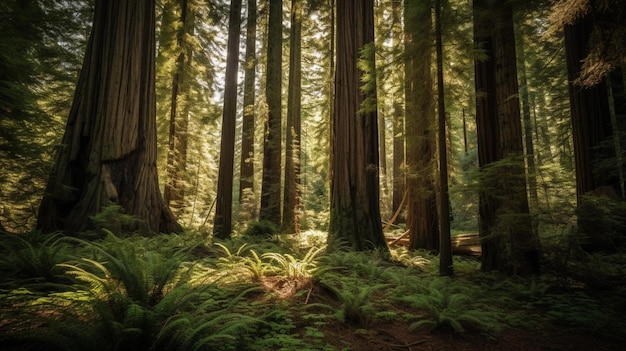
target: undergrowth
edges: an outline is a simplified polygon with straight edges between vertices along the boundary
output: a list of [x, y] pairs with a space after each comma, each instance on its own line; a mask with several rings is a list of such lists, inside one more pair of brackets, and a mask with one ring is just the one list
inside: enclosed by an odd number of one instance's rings
[[[331, 334], [338, 325], [368, 334], [379, 326], [393, 323], [418, 333], [433, 331], [456, 334], [480, 333], [496, 340], [504, 329], [543, 330], [549, 326], [591, 332], [613, 338], [623, 338], [626, 326], [618, 312], [625, 308], [624, 287], [617, 278], [610, 290], [590, 290], [579, 284], [564, 285], [551, 274], [529, 279], [479, 272], [479, 261], [455, 256], [456, 277], [449, 278], [437, 276], [437, 257], [422, 251], [410, 252], [402, 248], [392, 249], [391, 258], [380, 253], [358, 252], [326, 252], [323, 243], [316, 237], [274, 235], [248, 242], [248, 236], [236, 236], [231, 240], [212, 243], [196, 234], [162, 235], [149, 238], [126, 235], [122, 238], [101, 227], [105, 236], [97, 240], [68, 238], [60, 234], [3, 235], [0, 239], [0, 268], [3, 278], [0, 288], [0, 343], [14, 349], [36, 349], [44, 343], [49, 350], [332, 350], [340, 345]], [[605, 267], [606, 276], [617, 276], [624, 271], [620, 253], [585, 256], [589, 272], [594, 266]], [[578, 267], [569, 261], [570, 269]]]

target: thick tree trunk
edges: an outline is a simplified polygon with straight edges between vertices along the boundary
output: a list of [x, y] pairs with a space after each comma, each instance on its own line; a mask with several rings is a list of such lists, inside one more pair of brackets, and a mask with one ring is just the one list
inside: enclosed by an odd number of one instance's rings
[[300, 171], [301, 151], [301, 43], [302, 11], [302, 4], [301, 0], [292, 0], [291, 15], [290, 52], [288, 104], [288, 109], [286, 139], [286, 161], [285, 168], [283, 216], [283, 229], [289, 233], [300, 233], [301, 191]]
[[[497, 118], [495, 71], [495, 60], [493, 56], [493, 39], [490, 33], [489, 22], [485, 19], [487, 9], [485, 0], [474, 0], [473, 4], [474, 20], [474, 43], [482, 52], [484, 58], [475, 60], [475, 85], [476, 107], [476, 122], [479, 165], [483, 173], [485, 166], [494, 162], [501, 158], [499, 147], [499, 122]], [[500, 206], [497, 197], [482, 184], [479, 193], [479, 234], [481, 238], [482, 253], [481, 258], [481, 266], [487, 270], [491, 267], [498, 267], [503, 265], [502, 258], [498, 253], [502, 249], [499, 245], [503, 242], [499, 240], [492, 240], [491, 229], [495, 224], [497, 210]]]
[[[582, 245], [584, 249], [591, 252], [598, 251], [613, 250], [612, 232], [623, 232], [620, 226], [615, 227], [616, 222], [599, 213], [605, 213], [610, 201], [615, 201], [621, 192], [621, 188], [610, 107], [607, 85], [607, 77], [602, 78], [598, 84], [590, 87], [582, 87], [573, 82], [579, 78], [583, 63], [588, 54], [594, 23], [592, 14], [576, 20], [574, 24], [565, 26], [564, 31], [569, 84], [569, 89], [576, 176], [576, 189], [578, 204], [578, 231], [586, 237]], [[586, 196], [605, 197], [599, 201], [587, 200]]]
[[230, 5], [229, 26], [227, 49], [227, 62], [226, 66], [224, 99], [220, 156], [215, 218], [213, 232], [215, 237], [223, 239], [230, 237], [232, 229], [233, 175], [236, 122], [237, 112], [237, 77], [239, 62], [239, 50], [241, 15], [241, 0], [232, 0]]
[[577, 20], [573, 25], [566, 25], [564, 29], [567, 64], [568, 69], [569, 89], [575, 159], [577, 197], [579, 204], [583, 195], [595, 189], [606, 186], [611, 186], [617, 192], [619, 188], [618, 178], [613, 175], [618, 174], [604, 167], [598, 167], [605, 159], [615, 156], [614, 150], [611, 150], [612, 131], [606, 83], [604, 79], [597, 85], [590, 87], [584, 87], [573, 84], [575, 80], [579, 77], [583, 61], [588, 55], [588, 46], [593, 28], [593, 20], [590, 15]]
[[268, 115], [265, 127], [263, 169], [260, 211], [259, 219], [273, 222], [276, 226], [281, 226], [281, 152], [282, 130], [281, 90], [282, 82], [282, 0], [269, 0], [269, 9], [267, 54], [266, 77], [266, 97], [268, 109]]
[[145, 232], [172, 232], [181, 230], [160, 194], [156, 165], [155, 38], [155, 1], [99, 1], [95, 3], [94, 22], [86, 54], [62, 143], [39, 210], [38, 227], [44, 231], [64, 230], [72, 235], [91, 227], [90, 217], [98, 213], [106, 206], [113, 203], [121, 205], [125, 212], [136, 217], [137, 221], [129, 229], [139, 229]]
[[[514, 274], [535, 274], [539, 272], [539, 264], [538, 239], [530, 217], [527, 197], [520, 109], [519, 105], [515, 46], [512, 9], [509, 5], [497, 4], [490, 7], [485, 6], [486, 2], [481, 0], [475, 0], [475, 42], [479, 45], [483, 45], [487, 59], [476, 62], [477, 127], [479, 146], [479, 164], [483, 173], [480, 198], [480, 232], [482, 248], [482, 262], [481, 269], [485, 271], [498, 270]], [[488, 7], [489, 17], [485, 11]]]
[[408, 205], [407, 212], [407, 228], [410, 232], [409, 249], [425, 249], [438, 251], [439, 247], [439, 230], [435, 184], [435, 156], [436, 148], [435, 115], [433, 102], [431, 69], [432, 65], [431, 55], [433, 46], [431, 7], [426, 4], [419, 4], [409, 1], [405, 1], [405, 20], [407, 33], [405, 70], [406, 88], [406, 148]]
[[240, 180], [239, 203], [250, 209], [248, 215], [252, 216], [256, 209], [254, 197], [254, 146], [255, 124], [255, 95], [256, 53], [256, 37], [257, 5], [256, 0], [247, 0], [246, 46], [244, 76], [244, 99], [243, 104], [244, 108], [242, 126], [242, 144], [240, 168]]
[[371, 74], [374, 72], [374, 39], [373, 0], [354, 1], [350, 0], [338, 0], [337, 5], [337, 66], [335, 78], [335, 97], [333, 127], [332, 180], [329, 235], [328, 242], [333, 249], [341, 245], [350, 250], [370, 250], [378, 248], [388, 249], [382, 231], [379, 203], [379, 183], [378, 170], [379, 164], [375, 82], [366, 82], [368, 89], [361, 89], [360, 81], [365, 72], [358, 70], [357, 61], [360, 57], [368, 66]]

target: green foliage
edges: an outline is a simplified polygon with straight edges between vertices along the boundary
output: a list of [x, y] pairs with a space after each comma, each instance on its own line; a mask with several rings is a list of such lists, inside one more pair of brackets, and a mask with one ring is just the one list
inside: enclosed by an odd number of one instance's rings
[[312, 247], [302, 259], [298, 259], [290, 254], [266, 253], [261, 256], [264, 258], [268, 258], [278, 265], [278, 272], [289, 279], [298, 279], [310, 277], [317, 266], [316, 261], [318, 255], [322, 252], [322, 248], [318, 248]]
[[617, 198], [615, 191], [608, 186], [603, 189], [598, 189], [592, 194], [588, 194], [583, 196], [576, 211], [578, 218], [580, 241], [581, 246], [586, 249], [592, 251], [614, 251], [626, 247], [626, 220], [624, 216], [626, 212], [626, 202]]
[[122, 206], [118, 204], [110, 204], [104, 207], [101, 212], [90, 217], [90, 219], [96, 229], [104, 230], [116, 233], [122, 233], [123, 228], [132, 228], [138, 220], [134, 216], [127, 214]]
[[340, 309], [335, 313], [335, 317], [343, 323], [352, 323], [360, 325], [367, 326], [374, 322], [378, 306], [374, 305], [374, 293], [388, 286], [383, 284], [377, 284], [379, 285], [365, 286], [346, 285], [341, 290], [334, 290], [341, 302]]
[[3, 277], [0, 287], [5, 288], [15, 288], [19, 286], [38, 289], [63, 289], [69, 282], [56, 265], [69, 259], [72, 252], [72, 248], [60, 233], [42, 234], [36, 231], [23, 235], [17, 234], [3, 234], [0, 238], [0, 271]]
[[268, 239], [280, 232], [278, 228], [275, 224], [270, 221], [262, 220], [263, 221], [249, 222], [247, 228], [244, 233], [244, 236], [252, 238], [263, 238]]
[[497, 333], [502, 329], [502, 325], [499, 321], [500, 315], [487, 306], [477, 303], [468, 290], [461, 288], [458, 284], [454, 284], [450, 278], [441, 277], [433, 279], [428, 285], [427, 292], [408, 295], [399, 299], [412, 307], [424, 311], [424, 314], [418, 315], [419, 320], [411, 324], [410, 329], [416, 329], [426, 325], [432, 329], [447, 326], [459, 333], [465, 332], [468, 327], [491, 333]]

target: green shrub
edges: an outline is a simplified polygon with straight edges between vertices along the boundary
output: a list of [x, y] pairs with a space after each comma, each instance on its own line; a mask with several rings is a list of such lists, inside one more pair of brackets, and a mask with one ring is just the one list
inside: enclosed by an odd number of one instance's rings
[[275, 224], [271, 222], [266, 220], [258, 221], [248, 223], [248, 226], [244, 233], [244, 236], [255, 238], [261, 238], [268, 239], [273, 237], [274, 235], [279, 233], [279, 229]]

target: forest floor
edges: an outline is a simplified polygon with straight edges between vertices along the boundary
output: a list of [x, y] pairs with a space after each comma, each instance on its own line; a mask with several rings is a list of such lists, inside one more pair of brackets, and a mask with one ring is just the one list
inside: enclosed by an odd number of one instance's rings
[[[557, 325], [549, 325], [537, 330], [521, 329], [505, 329], [493, 336], [478, 330], [469, 330], [459, 333], [448, 327], [432, 330], [425, 328], [411, 330], [408, 323], [396, 321], [378, 322], [365, 326], [357, 324], [344, 323], [331, 319], [316, 328], [322, 333], [325, 346], [319, 350], [327, 349], [361, 351], [394, 351], [398, 350], [415, 351], [477, 351], [481, 350], [530, 351], [585, 351], [589, 350], [608, 351], [626, 350], [626, 335], [610, 337]], [[312, 293], [307, 296], [309, 304], [317, 301], [326, 301], [336, 298], [322, 288], [310, 287]], [[304, 340], [310, 321], [299, 318], [295, 320], [296, 331]], [[290, 303], [294, 306], [303, 303], [302, 298], [296, 298]], [[294, 307], [293, 314], [298, 315], [298, 307]]]
[[442, 351], [446, 350], [463, 351], [494, 350], [517, 351], [578, 350], [582, 351], [593, 350], [617, 351], [626, 349], [624, 341], [602, 337], [592, 334], [560, 328], [554, 328], [550, 330], [533, 331], [523, 330], [504, 330], [499, 337], [495, 338], [488, 337], [479, 333], [469, 333], [457, 334], [450, 330], [430, 332], [425, 330], [417, 331], [409, 331], [407, 324], [393, 323], [378, 324], [363, 332], [338, 323], [328, 324], [325, 330], [326, 342], [339, 350], [346, 349], [357, 351], [388, 351], [398, 350], [417, 351]]
[[0, 351], [72, 350], [146, 350], [268, 351], [275, 350], [340, 351], [413, 350], [556, 350], [626, 350], [626, 252], [586, 256], [562, 269], [547, 249], [544, 260], [545, 273], [540, 277], [523, 278], [480, 272], [474, 235], [464, 236], [455, 249], [469, 254], [454, 256], [455, 277], [438, 276], [438, 257], [426, 251], [408, 251], [404, 245], [392, 245], [390, 258], [385, 252], [324, 252], [324, 233], [311, 233], [297, 240], [291, 237], [273, 237], [268, 240], [244, 237], [222, 242], [208, 242], [202, 237], [168, 236], [119, 238], [113, 235], [95, 241], [77, 240], [58, 236], [0, 236]]

